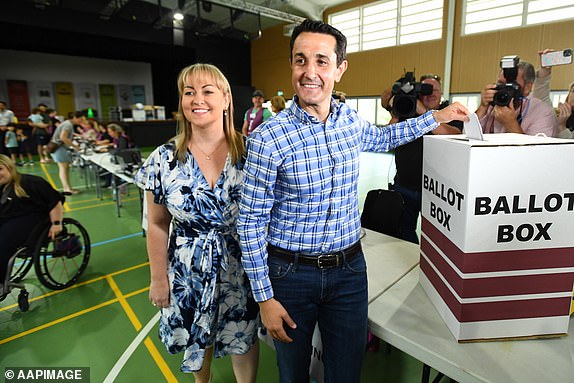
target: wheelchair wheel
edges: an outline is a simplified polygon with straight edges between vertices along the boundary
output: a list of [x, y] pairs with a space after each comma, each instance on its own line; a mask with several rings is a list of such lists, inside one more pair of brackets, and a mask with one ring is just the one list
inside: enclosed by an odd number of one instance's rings
[[34, 261], [36, 273], [38, 278], [44, 286], [54, 290], [59, 290], [73, 285], [85, 270], [88, 264], [89, 260], [91, 246], [89, 236], [85, 228], [76, 220], [69, 218], [64, 218], [62, 222], [63, 226], [62, 232], [53, 240], [48, 235], [50, 226], [46, 227], [39, 238], [43, 239], [37, 243], [34, 253]]
[[26, 275], [32, 266], [33, 264], [33, 258], [31, 255], [30, 250], [26, 247], [24, 247], [19, 249], [15, 255], [14, 264], [11, 271], [10, 276], [10, 282], [17, 283], [21, 281]]

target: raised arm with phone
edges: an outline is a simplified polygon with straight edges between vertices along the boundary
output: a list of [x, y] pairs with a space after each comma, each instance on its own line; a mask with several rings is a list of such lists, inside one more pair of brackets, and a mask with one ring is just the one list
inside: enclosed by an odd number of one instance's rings
[[[541, 66], [536, 73], [536, 80], [533, 89], [534, 96], [552, 106], [550, 95], [550, 86], [552, 71], [552, 67], [557, 65], [572, 64], [572, 48], [568, 48], [562, 50], [556, 51], [552, 49], [546, 49], [538, 52]], [[574, 138], [574, 114], [572, 113], [574, 109], [574, 81], [568, 87], [568, 94], [564, 102], [559, 103], [557, 108], [554, 109], [557, 117], [558, 125], [557, 137], [564, 138]]]

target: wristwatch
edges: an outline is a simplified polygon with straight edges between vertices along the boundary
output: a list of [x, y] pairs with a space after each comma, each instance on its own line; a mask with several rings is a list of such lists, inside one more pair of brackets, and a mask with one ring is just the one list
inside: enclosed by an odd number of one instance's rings
[[53, 220], [52, 225], [60, 225], [62, 224], [61, 221], [57, 220], [55, 221], [54, 222]]

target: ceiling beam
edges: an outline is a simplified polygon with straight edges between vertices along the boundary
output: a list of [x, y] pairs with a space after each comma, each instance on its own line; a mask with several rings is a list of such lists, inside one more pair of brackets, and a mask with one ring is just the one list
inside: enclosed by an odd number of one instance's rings
[[[261, 15], [261, 16], [275, 19], [291, 23], [300, 23], [306, 18], [292, 14], [275, 10], [273, 9], [261, 6], [241, 0], [208, 0], [208, 2], [229, 8], [237, 9], [251, 13]], [[193, 6], [193, 2], [188, 2], [184, 8], [184, 13], [189, 10], [190, 11]]]

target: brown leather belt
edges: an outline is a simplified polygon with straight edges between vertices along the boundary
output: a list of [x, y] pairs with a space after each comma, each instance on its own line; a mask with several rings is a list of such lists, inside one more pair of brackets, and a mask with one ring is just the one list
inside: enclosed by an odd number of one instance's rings
[[312, 255], [308, 255], [283, 249], [270, 244], [268, 244], [267, 248], [269, 255], [274, 256], [292, 262], [296, 261], [300, 264], [311, 265], [321, 269], [333, 268], [341, 266], [345, 260], [350, 260], [360, 253], [361, 249], [361, 243], [359, 241], [348, 248], [336, 252], [324, 254]]

